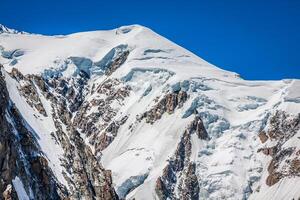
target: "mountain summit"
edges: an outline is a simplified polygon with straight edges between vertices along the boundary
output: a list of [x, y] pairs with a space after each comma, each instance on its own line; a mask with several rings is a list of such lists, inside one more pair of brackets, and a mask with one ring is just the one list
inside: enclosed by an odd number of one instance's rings
[[20, 32], [16, 30], [12, 29], [9, 28], [1, 24], [0, 25], [0, 34], [3, 33], [13, 34], [22, 33], [26, 33], [24, 32]]
[[0, 191], [4, 199], [191, 199], [296, 199], [300, 197], [300, 80], [262, 81], [249, 81], [241, 79], [238, 74], [220, 69], [145, 27], [137, 25], [132, 25], [105, 31], [95, 31], [56, 36], [48, 36], [32, 34], [17, 34], [2, 26], [0, 29], [7, 34], [0, 34], [0, 61], [1, 65], [0, 88], [0, 131], [0, 168]]

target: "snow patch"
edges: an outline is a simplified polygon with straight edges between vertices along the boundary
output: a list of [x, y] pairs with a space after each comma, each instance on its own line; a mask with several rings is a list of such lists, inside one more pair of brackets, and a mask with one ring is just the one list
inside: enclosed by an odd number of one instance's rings
[[18, 176], [16, 176], [12, 181], [13, 185], [19, 199], [22, 200], [30, 200], [29, 196], [28, 196], [26, 191], [22, 182]]
[[150, 73], [155, 75], [156, 73], [162, 79], [167, 80], [176, 73], [173, 72], [165, 69], [157, 68], [133, 68], [127, 75], [121, 78], [123, 81], [128, 82], [134, 79], [140, 75], [142, 73]]
[[138, 148], [136, 149], [129, 149], [122, 153], [111, 162], [107, 167], [109, 169], [113, 171], [112, 175], [115, 186], [117, 192], [120, 197], [125, 197], [131, 191], [140, 185], [144, 182], [153, 166], [154, 155], [152, 151], [142, 148]]
[[144, 174], [136, 176], [132, 176], [120, 185], [117, 189], [117, 191], [116, 191], [120, 199], [125, 199], [126, 195], [130, 192], [136, 188], [140, 185], [144, 183], [145, 179], [148, 177], [148, 173]]

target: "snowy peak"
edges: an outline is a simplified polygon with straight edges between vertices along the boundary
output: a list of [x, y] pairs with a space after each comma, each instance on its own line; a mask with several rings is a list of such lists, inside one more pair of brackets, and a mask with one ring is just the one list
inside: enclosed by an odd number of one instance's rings
[[[12, 52], [18, 50], [23, 52], [22, 56], [14, 59], [10, 55], [3, 58], [0, 57], [0, 62], [4, 63], [4, 67], [9, 71], [13, 68], [18, 68], [24, 74], [35, 73], [43, 73], [45, 70], [65, 68], [58, 63], [68, 63], [69, 57], [76, 57], [84, 59], [89, 59], [91, 63], [99, 63], [110, 51], [118, 46], [123, 45], [127, 46], [130, 54], [126, 63], [116, 73], [117, 76], [124, 76], [134, 68], [138, 67], [151, 68], [159, 68], [171, 71], [184, 80], [193, 76], [202, 76], [214, 78], [219, 78], [223, 79], [237, 77], [236, 73], [229, 72], [216, 67], [183, 48], [145, 27], [138, 25], [131, 25], [129, 26], [123, 26], [116, 29], [104, 31], [95, 31], [78, 33], [62, 36], [48, 36], [29, 34], [13, 34], [8, 37], [0, 37], [1, 45], [5, 52]], [[7, 60], [8, 57], [13, 59]]]
[[14, 29], [11, 29], [1, 24], [0, 25], [0, 34], [3, 33], [12, 34], [23, 33], [25, 32], [20, 32]]

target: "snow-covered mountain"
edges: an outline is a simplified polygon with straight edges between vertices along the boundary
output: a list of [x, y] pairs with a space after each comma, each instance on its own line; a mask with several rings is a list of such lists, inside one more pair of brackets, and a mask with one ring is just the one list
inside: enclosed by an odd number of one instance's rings
[[0, 63], [2, 63], [0, 81], [0, 170], [0, 191], [3, 199], [196, 199], [300, 199], [300, 80], [262, 81], [249, 81], [241, 79], [238, 74], [223, 70], [214, 66], [181, 47], [164, 38], [147, 28], [138, 25], [126, 26], [112, 30], [87, 32], [55, 36], [47, 36], [14, 31], [0, 25]]
[[19, 31], [18, 31], [14, 29], [9, 28], [1, 24], [0, 25], [0, 34], [3, 33], [18, 34], [24, 34], [27, 32]]

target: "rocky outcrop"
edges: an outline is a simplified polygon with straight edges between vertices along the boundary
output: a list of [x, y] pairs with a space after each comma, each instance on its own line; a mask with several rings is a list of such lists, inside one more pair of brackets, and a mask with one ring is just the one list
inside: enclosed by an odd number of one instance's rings
[[141, 120], [145, 118], [146, 122], [146, 123], [150, 123], [152, 124], [156, 121], [160, 119], [164, 113], [172, 114], [175, 110], [177, 108], [181, 108], [188, 97], [186, 92], [181, 90], [178, 91], [172, 92], [171, 92], [167, 94], [151, 109], [143, 114], [139, 119], [140, 120]]
[[265, 131], [261, 131], [258, 136], [259, 136], [259, 138], [261, 142], [261, 143], [265, 143], [268, 139], [269, 138], [266, 133]]
[[48, 165], [47, 159], [43, 155], [37, 142], [32, 132], [27, 129], [26, 123], [16, 108], [10, 100], [2, 74], [1, 73], [0, 78], [0, 123], [1, 136], [0, 137], [0, 164], [1, 168], [0, 181], [0, 193], [3, 199], [17, 199], [17, 192], [14, 183], [16, 179], [20, 180], [24, 186], [25, 191], [30, 198], [39, 199], [61, 199], [67, 197], [68, 194], [63, 186], [56, 182], [56, 179]]
[[268, 138], [274, 143], [275, 141], [276, 145], [269, 147], [260, 148], [257, 152], [261, 152], [268, 156], [273, 157], [268, 167], [269, 175], [266, 180], [266, 185], [271, 186], [275, 184], [285, 177], [291, 177], [300, 176], [299, 158], [300, 154], [300, 150], [295, 147], [285, 147], [284, 144], [298, 132], [300, 128], [300, 114], [294, 116], [290, 116], [283, 111], [278, 111], [269, 119], [269, 127], [267, 132], [262, 132], [258, 135], [262, 143], [267, 143]]
[[266, 155], [275, 156], [277, 152], [278, 148], [277, 150], [277, 146], [272, 146], [274, 147], [270, 147], [262, 148], [258, 149], [258, 152], [261, 152], [265, 154]]
[[73, 125], [74, 126], [80, 129], [83, 134], [88, 138], [89, 143], [95, 150], [95, 155], [100, 155], [102, 150], [104, 150], [114, 139], [117, 135], [120, 126], [124, 124], [129, 116], [124, 115], [119, 119], [115, 119], [117, 113], [123, 104], [124, 100], [128, 97], [131, 89], [129, 86], [123, 84], [120, 80], [116, 79], [108, 79], [96, 86], [94, 86], [91, 92], [94, 96], [93, 98], [85, 101], [79, 109], [78, 112], [74, 118]]
[[[64, 104], [55, 104], [56, 100], [52, 103], [53, 113], [53, 119], [55, 119], [55, 125], [57, 130], [54, 136], [59, 144], [60, 144], [64, 151], [64, 156], [62, 159], [63, 165], [66, 169], [65, 178], [67, 181], [70, 188], [69, 191], [71, 199], [119, 199], [113, 188], [112, 183], [111, 176], [111, 172], [103, 168], [93, 153], [89, 146], [87, 146], [77, 130], [78, 126], [71, 121], [71, 116], [62, 116], [62, 110], [68, 110]], [[62, 124], [63, 124], [67, 127], [67, 131], [63, 131]]]
[[11, 199], [15, 198], [17, 197], [13, 197], [13, 191], [14, 193], [13, 188], [11, 184], [8, 184], [6, 189], [5, 190], [2, 195], [2, 198], [5, 200], [13, 200]]
[[121, 52], [123, 53], [114, 60], [106, 66], [107, 70], [106, 69], [105, 74], [109, 76], [110, 75], [123, 64], [126, 60], [129, 54], [129, 51], [127, 50], [123, 52]]
[[60, 131], [56, 134], [63, 134], [58, 140], [64, 149], [64, 153], [63, 164], [67, 171], [65, 175], [65, 179], [67, 180], [69, 187], [69, 191], [71, 199], [108, 199], [106, 200], [115, 199], [119, 199], [113, 188], [112, 184], [111, 175], [111, 171], [105, 170], [97, 160], [88, 146], [86, 146], [83, 140], [80, 135], [77, 131], [73, 129], [66, 134]]
[[200, 117], [198, 116], [196, 116], [194, 120], [192, 122], [188, 128], [190, 132], [195, 132], [197, 134], [198, 138], [204, 140], [208, 140], [209, 138], [208, 134]]
[[[37, 176], [41, 187], [45, 188], [45, 198], [50, 199], [47, 193], [55, 195], [55, 199], [63, 198], [80, 199], [119, 199], [112, 186], [111, 172], [102, 167], [95, 155], [99, 154], [103, 150], [112, 142], [118, 131], [121, 125], [125, 123], [128, 117], [126, 115], [118, 119], [114, 119], [118, 110], [115, 106], [117, 102], [121, 106], [123, 101], [129, 94], [130, 88], [122, 83], [120, 80], [109, 78], [102, 83], [89, 87], [88, 82], [91, 76], [85, 71], [79, 70], [72, 76], [65, 77], [58, 73], [49, 70], [40, 75], [23, 75], [16, 69], [12, 69], [10, 74], [18, 83], [18, 88], [21, 94], [29, 105], [45, 117], [51, 115], [57, 131], [51, 133], [54, 140], [62, 147], [64, 155], [61, 161], [65, 169], [64, 176], [68, 184], [68, 189], [61, 185], [54, 179], [48, 166], [48, 161], [42, 155], [34, 136], [30, 135], [25, 127], [19, 131], [28, 133], [21, 137], [19, 142], [22, 146], [25, 153], [39, 152], [34, 156], [26, 161], [33, 174]], [[109, 52], [101, 62], [93, 64], [103, 69], [104, 74], [109, 76], [126, 61], [129, 54], [126, 44], [116, 47]], [[13, 174], [6, 179], [10, 180], [1, 188], [0, 192], [5, 192], [5, 198], [9, 198], [12, 190], [6, 188], [13, 178]], [[50, 102], [52, 110], [46, 112], [41, 100]], [[85, 99], [85, 94], [96, 94], [94, 99]], [[82, 138], [82, 134], [90, 140], [88, 146]], [[17, 152], [11, 160], [15, 162], [19, 160]], [[17, 171], [11, 168], [8, 173], [3, 173], [6, 177], [12, 172]], [[10, 163], [2, 166], [13, 166], [16, 164]], [[24, 182], [23, 177], [29, 178], [28, 174], [20, 177]], [[18, 126], [21, 127], [22, 122], [18, 120]], [[19, 116], [17, 111], [11, 113]], [[3, 138], [7, 143], [8, 139]], [[5, 145], [3, 148], [8, 149]]]
[[[56, 179], [48, 165], [48, 162], [43, 155], [39, 148], [38, 143], [35, 138], [25, 127], [22, 119], [16, 108], [12, 105], [8, 113], [14, 119], [13, 123], [18, 134], [15, 139], [11, 139], [12, 147], [2, 146], [10, 152], [15, 152], [11, 155], [11, 159], [1, 166], [7, 166], [7, 173], [3, 168], [5, 181], [5, 185], [0, 186], [0, 191], [7, 198], [13, 194], [7, 187], [12, 183], [13, 178], [17, 175], [25, 185], [28, 196], [32, 190], [35, 199], [64, 199], [68, 198], [73, 199], [119, 199], [112, 185], [111, 172], [103, 168], [94, 155], [92, 151], [85, 143], [80, 134], [72, 124], [72, 113], [80, 107], [83, 101], [85, 88], [88, 78], [84, 72], [80, 73], [77, 77], [73, 77], [67, 80], [61, 77], [54, 77], [47, 80], [43, 79], [42, 76], [34, 75], [23, 76], [19, 71], [13, 69], [11, 76], [21, 84], [27, 83], [26, 88], [30, 88], [28, 94], [22, 85], [19, 89], [27, 102], [36, 102], [41, 100], [34, 97], [38, 95], [38, 91], [51, 103], [52, 109], [52, 117], [57, 130], [52, 136], [64, 151], [64, 157], [60, 159], [67, 172], [63, 172], [66, 180], [68, 184], [67, 188], [59, 183]], [[2, 137], [4, 144], [8, 144], [9, 138]], [[10, 148], [16, 148], [15, 145], [21, 149], [10, 150]], [[8, 105], [8, 103], [0, 102], [0, 105]], [[10, 166], [15, 166], [19, 161], [22, 165], [18, 163], [16, 169]], [[22, 157], [18, 157], [20, 152], [22, 152]], [[8, 97], [7, 91], [3, 96]], [[66, 130], [63, 130], [62, 126], [66, 126]], [[21, 169], [17, 168], [20, 166], [24, 167]], [[13, 136], [12, 131], [9, 136]], [[4, 88], [5, 82], [2, 83]], [[114, 131], [112, 129], [107, 131]]]
[[195, 200], [199, 199], [199, 190], [200, 192], [199, 183], [196, 174], [196, 164], [190, 162], [184, 171], [185, 177], [180, 180], [178, 188], [180, 192], [179, 195], [179, 199], [186, 200]]
[[23, 76], [16, 68], [13, 68], [11, 72], [11, 76], [20, 83], [20, 87], [18, 88], [20, 92], [25, 98], [27, 102], [30, 106], [35, 108], [38, 112], [44, 116], [47, 116], [47, 114], [44, 108], [40, 98], [39, 95], [35, 82], [36, 79], [39, 85], [40, 83], [41, 82], [38, 76], [32, 75]]
[[[72, 116], [72, 113], [76, 112], [82, 104], [84, 100], [84, 96], [88, 91], [87, 85], [89, 78], [88, 74], [84, 71], [80, 71], [76, 76], [68, 77], [58, 77], [54, 76], [45, 80], [45, 85], [47, 85], [49, 89], [44, 92], [44, 96], [53, 102], [52, 103], [58, 104], [61, 111], [61, 114], [65, 113], [67, 118], [63, 121], [68, 120], [67, 115]], [[45, 88], [42, 85], [41, 89]]]
[[271, 118], [269, 124], [270, 126], [268, 132], [267, 130], [267, 134], [271, 140], [279, 140], [280, 143], [283, 143], [295, 135], [300, 128], [300, 113], [295, 116], [291, 116], [285, 112], [283, 111], [276, 111], [274, 115]]
[[109, 76], [115, 71], [123, 64], [125, 63], [130, 52], [128, 45], [124, 44], [121, 44], [113, 48], [99, 61], [93, 64], [95, 65], [103, 71], [105, 75]]
[[95, 152], [100, 152], [104, 150], [104, 149], [108, 147], [117, 135], [119, 129], [121, 125], [123, 125], [126, 121], [128, 117], [126, 116], [119, 121], [114, 121], [108, 125], [108, 126], [105, 130], [100, 136], [98, 141], [97, 141], [95, 145], [96, 149]]
[[[0, 164], [1, 168], [0, 181], [0, 194], [3, 194], [2, 198], [11, 198], [12, 187], [11, 185], [15, 174], [16, 168], [15, 170], [15, 165], [17, 161], [17, 150], [14, 145], [14, 142], [16, 139], [12, 132], [9, 124], [6, 119], [6, 111], [9, 105], [9, 96], [6, 87], [3, 75], [0, 71], [0, 108], [0, 128], [1, 132], [0, 141]], [[1, 65], [0, 68], [1, 70]]]
[[[176, 149], [175, 153], [169, 161], [168, 165], [164, 168], [162, 176], [157, 179], [155, 188], [157, 195], [159, 199], [195, 199], [195, 200], [199, 198], [199, 185], [198, 180], [196, 174], [196, 170], [195, 163], [191, 162], [190, 159], [192, 147], [191, 138], [191, 134], [197, 134], [199, 139], [208, 139], [207, 133], [200, 118], [197, 115], [195, 118], [187, 128], [182, 137]], [[174, 191], [177, 189], [177, 193]]]

